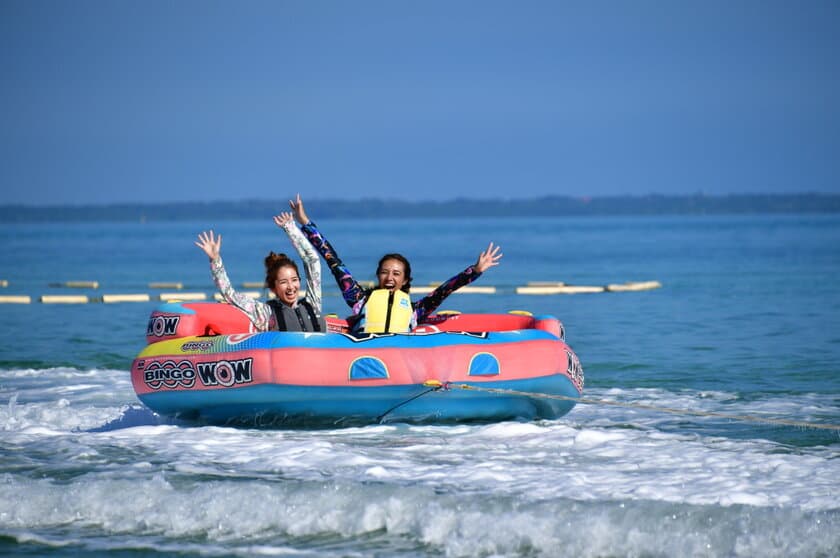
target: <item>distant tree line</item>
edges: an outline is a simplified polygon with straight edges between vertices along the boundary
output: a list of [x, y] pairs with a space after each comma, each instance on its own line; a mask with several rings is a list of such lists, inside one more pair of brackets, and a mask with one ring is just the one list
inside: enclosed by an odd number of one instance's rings
[[[307, 208], [320, 218], [365, 218], [508, 217], [606, 216], [611, 215], [681, 215], [728, 214], [832, 213], [840, 212], [840, 194], [804, 193], [800, 194], [748, 194], [717, 196], [702, 195], [678, 196], [663, 195], [584, 197], [550, 196], [527, 199], [483, 199], [459, 198], [443, 201], [406, 201], [387, 199], [334, 200], [306, 200]], [[80, 222], [101, 221], [124, 222], [201, 220], [206, 221], [263, 219], [287, 208], [287, 200], [242, 200], [234, 201], [45, 206], [0, 205], [0, 222]]]

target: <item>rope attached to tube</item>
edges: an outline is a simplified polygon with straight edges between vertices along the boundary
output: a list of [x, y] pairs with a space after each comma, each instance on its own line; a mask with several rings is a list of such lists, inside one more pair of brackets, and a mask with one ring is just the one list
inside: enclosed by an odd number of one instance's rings
[[427, 380], [423, 385], [430, 388], [405, 400], [391, 407], [377, 418], [376, 421], [381, 424], [383, 419], [394, 410], [418, 398], [431, 392], [440, 390], [444, 388], [444, 384], [437, 380]]

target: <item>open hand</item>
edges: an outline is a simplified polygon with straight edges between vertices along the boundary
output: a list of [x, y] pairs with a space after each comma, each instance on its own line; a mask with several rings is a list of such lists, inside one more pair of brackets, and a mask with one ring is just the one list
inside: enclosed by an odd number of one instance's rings
[[488, 248], [480, 254], [474, 268], [477, 272], [482, 273], [489, 268], [498, 265], [503, 255], [500, 251], [500, 246], [494, 246], [493, 242], [490, 242]]
[[198, 247], [202, 249], [211, 261], [217, 259], [220, 255], [221, 243], [222, 239], [221, 235], [214, 236], [214, 232], [212, 230], [203, 232], [198, 235], [198, 239], [195, 243]]
[[275, 223], [278, 227], [283, 228], [288, 224], [293, 222], [294, 220], [293, 214], [289, 212], [281, 212], [280, 214], [273, 217]]

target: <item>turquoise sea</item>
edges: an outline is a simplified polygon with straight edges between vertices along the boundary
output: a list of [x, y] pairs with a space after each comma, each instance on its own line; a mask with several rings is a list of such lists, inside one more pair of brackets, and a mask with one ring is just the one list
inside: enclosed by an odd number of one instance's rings
[[[491, 239], [502, 246], [505, 258], [474, 285], [497, 286], [497, 294], [454, 294], [442, 308], [472, 312], [527, 310], [559, 316], [586, 372], [586, 398], [622, 404], [580, 404], [559, 421], [429, 426], [393, 424], [357, 428], [266, 430], [180, 425], [155, 416], [137, 401], [127, 371], [144, 344], [146, 321], [156, 302], [57, 305], [37, 302], [42, 294], [157, 294], [150, 282], [183, 282], [185, 292], [214, 293], [205, 256], [192, 244], [198, 231], [212, 227], [223, 235], [223, 257], [234, 284], [262, 280], [262, 259], [269, 250], [289, 250], [288, 242], [267, 215], [264, 221], [0, 225], [0, 295], [31, 295], [32, 304], [0, 304], [0, 555], [39, 556], [660, 556], [725, 556], [832, 557], [840, 551], [840, 215], [663, 216], [512, 219], [321, 220], [319, 224], [358, 278], [371, 279], [380, 254], [401, 251], [413, 262], [415, 285], [444, 280], [472, 262]], [[568, 295], [516, 295], [515, 288], [533, 280], [593, 285], [658, 280], [663, 287], [651, 291]], [[325, 310], [344, 314], [346, 309], [328, 276], [325, 288]], [[49, 286], [77, 280], [99, 281], [98, 290]]]

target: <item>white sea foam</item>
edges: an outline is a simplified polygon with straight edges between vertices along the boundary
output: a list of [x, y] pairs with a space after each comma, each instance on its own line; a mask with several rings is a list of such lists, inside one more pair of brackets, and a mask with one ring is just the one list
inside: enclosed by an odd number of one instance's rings
[[[674, 506], [655, 501], [581, 502], [565, 499], [540, 500], [492, 496], [480, 493], [440, 494], [428, 486], [401, 486], [326, 480], [310, 482], [251, 480], [231, 485], [222, 481], [183, 483], [159, 473], [142, 481], [98, 478], [64, 487], [37, 479], [15, 487], [28, 494], [27, 504], [3, 513], [0, 526], [7, 533], [22, 524], [30, 531], [68, 524], [105, 531], [118, 541], [134, 537], [157, 537], [174, 540], [202, 537], [219, 544], [234, 541], [244, 550], [258, 544], [267, 552], [283, 552], [290, 540], [311, 537], [409, 539], [450, 556], [501, 555], [539, 553], [583, 556], [648, 554], [681, 555], [785, 556], [796, 550], [808, 555], [827, 554], [840, 543], [837, 515], [811, 514], [789, 509], [753, 508], [742, 506]], [[8, 484], [0, 486], [0, 498], [4, 500], [18, 495]], [[803, 538], [809, 531], [815, 533], [818, 521], [824, 530], [815, 537]], [[791, 542], [779, 549], [775, 536]]]
[[[673, 433], [659, 427], [675, 419], [646, 411], [581, 405], [562, 421], [449, 426], [386, 425], [332, 430], [257, 430], [165, 424], [135, 403], [129, 386], [76, 399], [73, 394], [50, 402], [31, 397], [37, 386], [18, 386], [2, 392], [8, 403], [0, 407], [1, 443], [10, 463], [0, 483], [0, 502], [20, 502], [0, 509], [0, 533], [23, 538], [73, 526], [100, 533], [116, 547], [136, 538], [157, 549], [186, 550], [196, 536], [210, 541], [200, 552], [212, 553], [213, 544], [229, 553], [273, 555], [303, 552], [299, 540], [331, 540], [317, 551], [321, 555], [352, 555], [340, 541], [365, 535], [380, 548], [418, 548], [453, 556], [536, 554], [555, 555], [832, 555], [840, 546], [839, 446], [793, 447], [762, 439], [739, 439], [688, 430]], [[733, 404], [740, 413], [779, 408], [780, 401], [736, 402], [726, 393], [679, 393], [614, 390], [593, 395], [711, 410]], [[830, 397], [806, 395], [798, 400], [817, 410], [827, 408]], [[102, 370], [103, 382], [121, 383], [126, 372]], [[87, 372], [64, 371], [70, 379], [92, 383]]]

